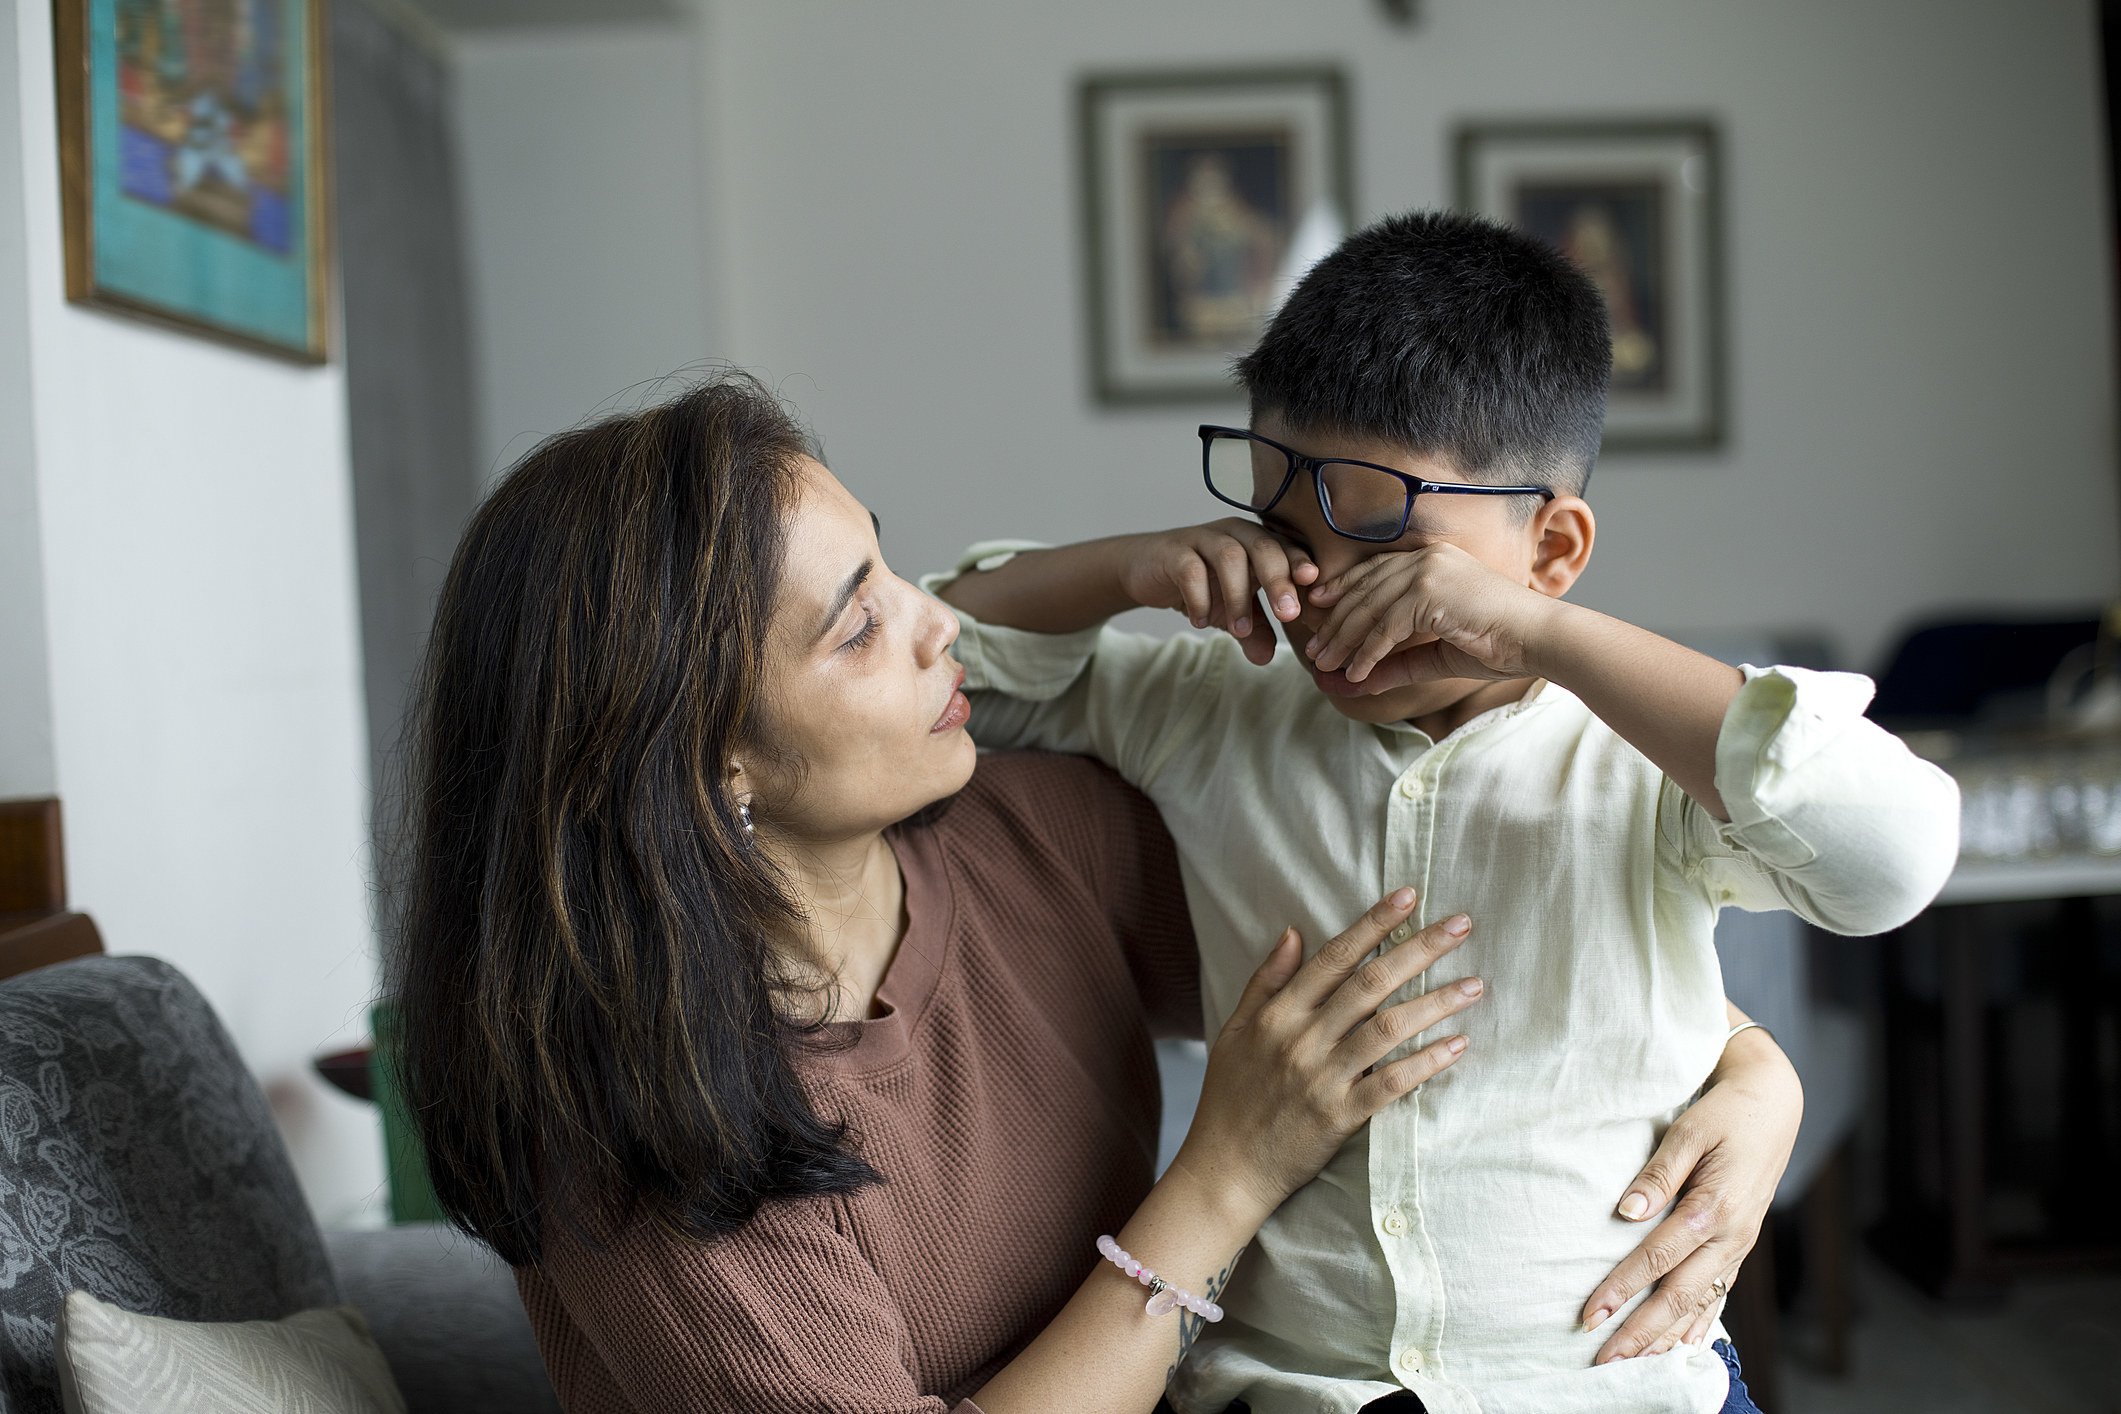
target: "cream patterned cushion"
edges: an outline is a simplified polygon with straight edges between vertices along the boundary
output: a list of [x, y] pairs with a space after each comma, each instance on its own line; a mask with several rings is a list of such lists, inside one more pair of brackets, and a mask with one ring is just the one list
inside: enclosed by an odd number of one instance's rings
[[61, 1398], [66, 1414], [393, 1414], [406, 1414], [406, 1406], [360, 1312], [350, 1306], [306, 1310], [277, 1321], [197, 1323], [131, 1313], [77, 1290], [67, 1296], [58, 1327], [56, 1355]]
[[0, 1409], [9, 1414], [60, 1414], [54, 1355], [56, 1327], [66, 1294], [79, 1289], [128, 1311], [187, 1321], [270, 1320], [342, 1300], [322, 1242], [260, 1088], [203, 996], [170, 964], [148, 957], [85, 957], [0, 980]]

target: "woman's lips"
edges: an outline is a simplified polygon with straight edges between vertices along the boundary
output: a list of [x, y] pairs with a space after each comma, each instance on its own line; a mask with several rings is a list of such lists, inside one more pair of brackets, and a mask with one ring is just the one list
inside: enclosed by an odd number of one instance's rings
[[931, 729], [931, 735], [939, 735], [962, 728], [970, 718], [970, 704], [961, 689], [966, 674], [962, 666], [958, 671], [948, 702], [943, 712]]

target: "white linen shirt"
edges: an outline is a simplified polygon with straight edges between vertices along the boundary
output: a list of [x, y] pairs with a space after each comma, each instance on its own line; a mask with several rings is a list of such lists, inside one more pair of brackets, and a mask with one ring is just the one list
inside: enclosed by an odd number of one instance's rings
[[1876, 933], [1902, 924], [1935, 897], [1957, 856], [1957, 787], [1861, 715], [1873, 689], [1859, 676], [1751, 667], [1719, 735], [1715, 782], [1732, 822], [1720, 824], [1568, 692], [1548, 683], [1434, 741], [1413, 726], [1356, 724], [1336, 711], [1286, 646], [1261, 669], [1228, 636], [1188, 634], [1162, 641], [1107, 629], [1048, 636], [983, 625], [959, 610], [973, 733], [981, 745], [1086, 753], [1107, 762], [1156, 802], [1175, 840], [1200, 951], [1207, 1035], [1214, 1036], [1283, 927], [1298, 927], [1308, 954], [1396, 886], [1419, 890], [1417, 916], [1392, 937], [1460, 911], [1473, 918], [1472, 934], [1405, 994], [1479, 974], [1488, 984], [1481, 1003], [1449, 1022], [1471, 1041], [1460, 1062], [1380, 1113], [1261, 1230], [1169, 1393], [1183, 1414], [1212, 1414], [1241, 1396], [1256, 1414], [1345, 1413], [1404, 1387], [1436, 1414], [1572, 1414], [1720, 1410], [1729, 1378], [1709, 1344], [1597, 1367], [1591, 1362], [1613, 1328], [1579, 1332], [1581, 1303], [1649, 1229], [1616, 1218], [1615, 1203], [1718, 1060], [1728, 1030], [1712, 929], [1720, 907], [1786, 908], [1841, 934]]

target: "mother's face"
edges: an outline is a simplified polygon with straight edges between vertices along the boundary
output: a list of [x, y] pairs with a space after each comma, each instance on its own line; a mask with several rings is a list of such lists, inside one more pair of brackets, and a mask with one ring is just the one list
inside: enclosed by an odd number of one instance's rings
[[765, 828], [799, 842], [826, 844], [882, 829], [963, 788], [975, 765], [975, 747], [965, 727], [971, 710], [959, 688], [964, 672], [948, 652], [960, 629], [949, 608], [887, 570], [878, 548], [873, 517], [824, 466], [806, 457], [788, 531], [781, 590], [767, 638], [765, 703], [769, 737], [779, 752], [743, 761], [757, 816]]

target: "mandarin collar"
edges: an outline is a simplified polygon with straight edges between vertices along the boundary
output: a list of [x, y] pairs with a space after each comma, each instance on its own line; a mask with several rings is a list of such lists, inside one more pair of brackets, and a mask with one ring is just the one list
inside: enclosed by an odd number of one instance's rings
[[[1464, 738], [1504, 721], [1552, 702], [1563, 690], [1555, 688], [1547, 679], [1535, 679], [1520, 698], [1486, 710], [1458, 727], [1441, 740], [1452, 741]], [[1396, 747], [1414, 744], [1424, 751], [1440, 743], [1408, 721], [1373, 724], [1387, 744]]]

